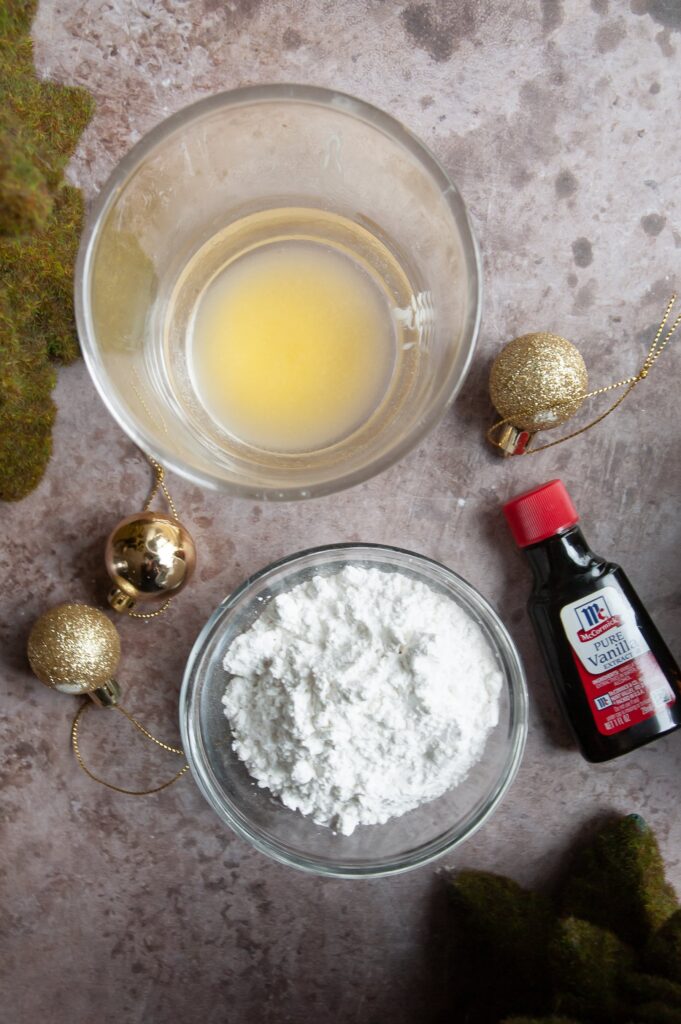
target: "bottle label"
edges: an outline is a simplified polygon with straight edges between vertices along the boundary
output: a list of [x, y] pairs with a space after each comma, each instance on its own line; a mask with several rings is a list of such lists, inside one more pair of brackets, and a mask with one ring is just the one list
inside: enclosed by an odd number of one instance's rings
[[644, 721], [675, 702], [676, 696], [659, 666], [636, 622], [634, 610], [621, 592], [613, 587], [606, 587], [563, 607], [561, 611], [561, 618], [597, 728], [602, 735], [612, 735]]

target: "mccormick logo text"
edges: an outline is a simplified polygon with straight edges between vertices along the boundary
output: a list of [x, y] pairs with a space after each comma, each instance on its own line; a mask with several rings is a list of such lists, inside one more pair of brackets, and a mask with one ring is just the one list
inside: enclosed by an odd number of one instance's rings
[[618, 627], [622, 625], [621, 619], [617, 616], [611, 614], [605, 597], [592, 597], [588, 602], [574, 609], [580, 628], [577, 632], [578, 639], [583, 643], [594, 640], [614, 627]]

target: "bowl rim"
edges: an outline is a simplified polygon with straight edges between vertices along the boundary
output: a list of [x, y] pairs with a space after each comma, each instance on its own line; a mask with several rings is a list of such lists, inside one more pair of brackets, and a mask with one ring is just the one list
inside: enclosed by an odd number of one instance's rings
[[[461, 575], [439, 561], [401, 547], [363, 542], [342, 542], [300, 550], [272, 562], [251, 575], [221, 601], [200, 631], [187, 660], [179, 699], [179, 722], [183, 746], [195, 784], [221, 820], [256, 849], [278, 863], [320, 876], [348, 879], [385, 877], [402, 873], [429, 863], [454, 849], [477, 832], [497, 808], [515, 779], [522, 759], [528, 733], [528, 701], [525, 671], [517, 648], [503, 622], [487, 599]], [[493, 788], [489, 798], [464, 834], [448, 838], [446, 833], [409, 856], [394, 857], [372, 865], [331, 867], [311, 857], [299, 855], [289, 856], [283, 849], [262, 839], [239, 820], [217, 800], [214, 790], [206, 781], [197, 755], [194, 732], [190, 725], [190, 711], [198, 663], [209, 640], [224, 617], [251, 588], [265, 577], [287, 566], [292, 567], [311, 556], [354, 550], [370, 550], [391, 555], [407, 556], [417, 562], [433, 567], [451, 577], [472, 601], [476, 612], [482, 611], [486, 627], [503, 657], [505, 680], [511, 703], [511, 742], [504, 772]]]
[[[178, 475], [199, 486], [254, 500], [304, 500], [309, 497], [331, 494], [358, 484], [377, 475], [392, 466], [418, 445], [446, 414], [465, 382], [476, 350], [482, 318], [483, 274], [480, 250], [467, 206], [458, 188], [431, 149], [396, 118], [370, 103], [343, 91], [293, 83], [275, 83], [240, 87], [210, 95], [183, 107], [158, 123], [141, 137], [115, 166], [91, 206], [81, 236], [74, 274], [74, 300], [77, 331], [86, 367], [103, 404], [127, 436]], [[437, 184], [459, 227], [463, 255], [469, 277], [471, 305], [464, 326], [464, 335], [469, 334], [468, 348], [458, 378], [438, 405], [431, 408], [405, 438], [388, 452], [359, 468], [310, 486], [260, 487], [228, 481], [208, 471], [189, 466], [158, 438], [150, 440], [127, 413], [125, 403], [107, 388], [107, 374], [101, 359], [94, 328], [90, 298], [93, 260], [102, 227], [113, 204], [129, 179], [158, 146], [187, 123], [197, 120], [220, 108], [285, 101], [304, 102], [312, 105], [334, 107], [390, 136], [417, 157]]]

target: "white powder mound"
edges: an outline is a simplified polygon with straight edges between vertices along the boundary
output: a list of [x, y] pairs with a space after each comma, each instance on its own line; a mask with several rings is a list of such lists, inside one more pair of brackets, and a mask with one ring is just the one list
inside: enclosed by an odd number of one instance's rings
[[490, 730], [497, 724], [502, 677], [492, 650], [475, 622], [449, 599], [408, 576], [372, 568], [347, 567], [333, 576], [316, 576], [271, 600], [255, 623], [231, 644], [223, 664], [232, 677], [222, 701], [233, 732], [233, 748], [260, 786], [268, 788], [288, 806], [347, 836], [359, 825], [382, 823], [437, 797], [460, 782], [480, 758]]

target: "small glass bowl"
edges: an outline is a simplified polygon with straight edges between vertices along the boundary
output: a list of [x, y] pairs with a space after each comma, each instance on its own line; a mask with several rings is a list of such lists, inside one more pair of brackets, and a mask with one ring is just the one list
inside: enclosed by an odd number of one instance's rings
[[[105, 406], [139, 447], [196, 484], [259, 500], [300, 500], [349, 487], [382, 471], [418, 444], [443, 415], [461, 388], [473, 356], [481, 316], [481, 270], [478, 250], [463, 198], [430, 150], [388, 114], [343, 93], [311, 87], [280, 84], [242, 88], [206, 98], [169, 117], [141, 139], [116, 167], [94, 205], [82, 237], [76, 271], [75, 300], [78, 331], [86, 364]], [[189, 319], [199, 279], [183, 276], [198, 254], [213, 246], [212, 274], [227, 257], [217, 240], [230, 228], [239, 237], [256, 214], [271, 225], [257, 243], [299, 236], [351, 253], [371, 270], [386, 295], [386, 315], [411, 325], [410, 341], [402, 345], [385, 398], [366, 421], [339, 441], [303, 452], [275, 451], [249, 444], [220, 427], [205, 411], [192, 381]], [[310, 227], [310, 215], [321, 212], [341, 219], [346, 226], [337, 239]], [[405, 278], [402, 292], [387, 270], [387, 253]], [[248, 231], [229, 258], [256, 244]], [[303, 211], [300, 225], [282, 212]], [[364, 242], [350, 242], [358, 230]]]
[[[188, 659], [180, 700], [180, 723], [183, 743], [194, 778], [206, 799], [225, 822], [260, 851], [285, 864], [320, 875], [347, 878], [384, 876], [410, 870], [448, 852], [475, 832], [492, 814], [515, 777], [523, 752], [527, 729], [527, 699], [524, 673], [516, 648], [496, 613], [475, 588], [445, 566], [412, 552], [388, 546], [364, 544], [339, 544], [296, 553], [253, 575], [218, 607], [201, 632]], [[456, 602], [478, 623], [497, 659], [504, 679], [498, 724], [489, 735], [481, 758], [464, 781], [442, 796], [382, 825], [359, 826], [351, 836], [341, 835], [288, 808], [264, 788], [258, 787], [232, 748], [231, 730], [221, 702], [229, 677], [222, 664], [228, 646], [260, 616], [266, 601], [317, 574], [332, 575], [349, 564], [405, 574], [422, 582]]]

